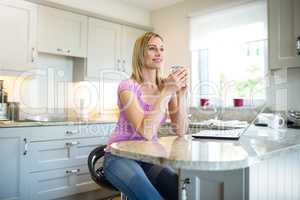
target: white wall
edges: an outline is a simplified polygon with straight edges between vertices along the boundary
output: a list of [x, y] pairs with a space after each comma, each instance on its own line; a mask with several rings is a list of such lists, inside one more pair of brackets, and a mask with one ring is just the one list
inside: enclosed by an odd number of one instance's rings
[[[4, 80], [4, 87], [8, 94], [8, 101], [20, 102], [20, 118], [23, 119], [29, 116], [48, 114], [58, 114], [62, 115], [68, 113], [75, 117], [83, 114], [91, 116], [99, 114], [113, 114], [117, 112], [117, 92], [118, 82], [99, 82], [95, 81], [72, 82], [73, 59], [69, 57], [52, 55], [48, 54], [40, 53], [37, 62], [37, 68], [9, 76], [8, 75], [2, 76], [0, 74], [0, 80]], [[83, 106], [81, 110], [81, 102], [83, 102]]]
[[271, 73], [272, 75], [271, 77], [270, 88], [268, 92], [268, 99], [271, 105], [272, 105], [272, 109], [278, 111], [282, 111], [295, 110], [300, 111], [300, 95], [299, 91], [300, 87], [300, 68], [288, 68], [290, 69], [285, 69], [277, 70]]
[[[159, 10], [153, 11], [151, 14], [152, 24], [154, 31], [162, 35], [165, 39], [166, 51], [165, 62], [166, 68], [175, 63], [191, 66], [189, 47], [189, 17], [192, 16], [203, 15], [226, 8], [239, 5], [246, 2], [252, 2], [245, 0], [194, 0], [187, 0], [185, 1]], [[286, 69], [273, 72], [273, 76], [270, 80], [270, 86], [271, 88], [267, 95], [268, 100], [274, 110], [285, 111], [291, 109], [300, 110], [300, 95], [299, 91], [300, 85], [300, 68], [296, 68], [294, 69]]]
[[[8, 94], [8, 101], [13, 101], [20, 102], [21, 110], [21, 118], [37, 114], [44, 114], [49, 112], [63, 112], [67, 102], [68, 89], [71, 85], [73, 63], [72, 58], [68, 57], [45, 54], [40, 53], [37, 62], [37, 67], [25, 72], [21, 72], [8, 76], [0, 76], [0, 80], [4, 80], [4, 86]], [[64, 92], [57, 86], [62, 84], [63, 82], [66, 87]]]
[[154, 11], [151, 14], [152, 25], [155, 32], [159, 33], [164, 39], [165, 47], [166, 51], [165, 52], [165, 68], [164, 72], [168, 71], [168, 68], [173, 64], [177, 64], [190, 66], [189, 43], [189, 24], [188, 26], [189, 21], [187, 17], [186, 9], [185, 3], [180, 3], [173, 6]]
[[189, 45], [189, 17], [193, 15], [198, 15], [207, 13], [221, 9], [231, 7], [235, 5], [238, 5], [242, 2], [249, 2], [244, 0], [191, 0], [186, 0], [186, 1], [179, 3], [169, 7], [164, 8], [151, 12], [151, 18], [152, 24], [154, 31], [158, 33], [165, 39], [166, 53], [165, 60], [165, 64], [166, 68], [173, 64], [180, 64], [190, 66], [191, 64], [190, 60]]
[[140, 25], [145, 26], [149, 26], [151, 25], [150, 20], [150, 11], [143, 8], [137, 7], [133, 5], [131, 5], [120, 0], [48, 0], [46, 1], [51, 2], [72, 7], [74, 8], [83, 10], [99, 14], [100, 15], [117, 19], [131, 23]]

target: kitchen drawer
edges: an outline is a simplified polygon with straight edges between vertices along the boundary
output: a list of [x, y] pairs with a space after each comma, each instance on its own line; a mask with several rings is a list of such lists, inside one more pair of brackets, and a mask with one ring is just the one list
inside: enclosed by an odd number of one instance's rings
[[28, 154], [30, 157], [29, 171], [34, 172], [60, 168], [72, 166], [76, 165], [87, 164], [87, 159], [89, 154], [93, 149], [102, 144], [106, 144], [108, 138], [100, 137], [93, 137], [89, 138], [78, 138], [61, 140], [45, 141], [35, 142], [31, 142], [28, 149]]
[[31, 127], [30, 130], [32, 136], [29, 141], [35, 142], [33, 141], [52, 140], [62, 139], [75, 138], [97, 137], [108, 137], [112, 132], [115, 125], [114, 123], [104, 123], [103, 124], [99, 124], [77, 125], [73, 125], [53, 126], [49, 126]]
[[52, 170], [42, 172], [32, 173], [30, 177], [30, 199], [35, 200], [46, 200], [59, 198], [70, 195], [89, 191], [101, 188], [91, 180], [87, 165], [79, 165], [71, 167]]

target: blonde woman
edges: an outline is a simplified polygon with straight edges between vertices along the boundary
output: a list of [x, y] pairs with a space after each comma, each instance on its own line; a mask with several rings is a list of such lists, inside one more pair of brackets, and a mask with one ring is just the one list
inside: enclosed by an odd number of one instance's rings
[[167, 113], [169, 113], [172, 124], [175, 133], [180, 136], [184, 135], [187, 129], [186, 97], [187, 87], [187, 72], [186, 68], [179, 68], [175, 71], [169, 74], [167, 78], [161, 80], [160, 71], [163, 66], [164, 52], [164, 45], [162, 37], [155, 33], [151, 32], [147, 32], [135, 42], [132, 63], [133, 71], [130, 79], [125, 80], [120, 83], [118, 90], [118, 104], [120, 111], [120, 116], [115, 129], [108, 142], [108, 146], [104, 161], [104, 173], [106, 178], [117, 188], [122, 192], [126, 194], [130, 200], [158, 200], [165, 199], [176, 200], [178, 197], [178, 176], [173, 170], [169, 168], [120, 157], [111, 154], [109, 145], [115, 142], [127, 140], [148, 140], [153, 141], [157, 140], [157, 132], [160, 125], [165, 121]]

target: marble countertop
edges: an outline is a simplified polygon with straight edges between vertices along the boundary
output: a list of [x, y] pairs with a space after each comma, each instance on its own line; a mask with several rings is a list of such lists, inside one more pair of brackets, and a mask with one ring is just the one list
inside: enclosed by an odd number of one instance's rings
[[201, 139], [193, 139], [190, 134], [183, 137], [171, 136], [161, 137], [158, 142], [142, 141], [125, 141], [112, 144], [112, 153], [118, 155], [155, 164], [168, 165], [177, 168], [196, 170], [200, 170], [219, 171], [245, 168], [267, 159], [294, 151], [300, 151], [300, 130], [292, 129], [286, 129], [274, 130], [269, 128], [252, 126], [248, 130], [239, 140], [223, 140]]
[[45, 122], [41, 121], [0, 121], [0, 128], [7, 128], [22, 127], [26, 127], [45, 126], [53, 126], [72, 125], [81, 125], [90, 124], [109, 123], [116, 123], [118, 119], [119, 118], [115, 115], [101, 115], [100, 117], [84, 120], [79, 120], [75, 118], [69, 118], [65, 120], [61, 121], [52, 121], [54, 122], [49, 121]]

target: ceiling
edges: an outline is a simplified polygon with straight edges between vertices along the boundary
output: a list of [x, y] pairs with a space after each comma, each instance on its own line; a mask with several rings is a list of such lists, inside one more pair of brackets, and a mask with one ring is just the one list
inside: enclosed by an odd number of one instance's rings
[[172, 5], [177, 3], [180, 2], [185, 1], [183, 0], [123, 0], [123, 1], [134, 5], [140, 7], [150, 10], [155, 10]]

